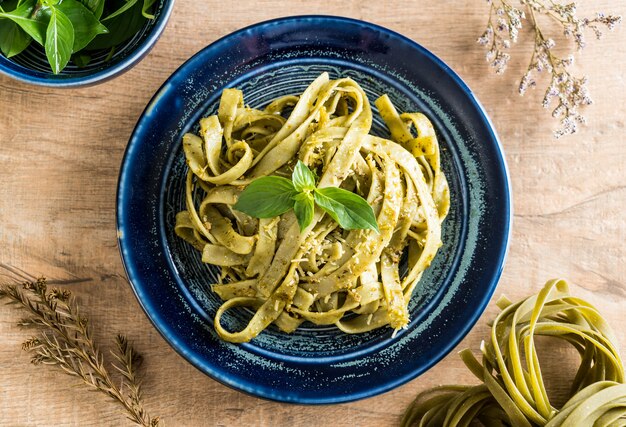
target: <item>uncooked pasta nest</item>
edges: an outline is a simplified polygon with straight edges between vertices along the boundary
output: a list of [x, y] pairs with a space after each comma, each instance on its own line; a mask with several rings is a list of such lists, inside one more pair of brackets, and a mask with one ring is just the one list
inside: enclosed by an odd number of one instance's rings
[[[597, 309], [587, 302], [570, 294], [565, 280], [550, 280], [541, 292], [515, 304], [503, 298], [498, 303], [502, 311], [493, 322], [490, 339], [481, 345], [482, 362], [478, 361], [468, 349], [459, 353], [467, 367], [483, 384], [472, 386], [441, 386], [419, 394], [405, 414], [401, 426], [406, 427], [414, 425], [424, 427], [502, 426], [525, 427], [539, 426], [552, 427], [626, 427], [626, 389], [624, 367], [619, 355], [615, 337], [608, 325]], [[572, 384], [569, 399], [561, 408], [555, 408], [551, 403], [544, 384], [535, 344], [535, 336], [547, 336], [567, 342], [577, 350], [582, 360]]]
[[[224, 300], [215, 317], [215, 328], [221, 338], [231, 342], [248, 342], [273, 323], [284, 332], [292, 332], [305, 321], [320, 325], [333, 324], [346, 333], [359, 333], [388, 325], [395, 330], [406, 327], [409, 321], [408, 303], [424, 270], [429, 266], [441, 244], [441, 225], [449, 209], [449, 188], [441, 167], [438, 141], [430, 121], [421, 113], [398, 113], [386, 94], [374, 102], [390, 132], [390, 140], [371, 135], [372, 110], [364, 90], [351, 78], [330, 80], [327, 73], [322, 73], [302, 94], [278, 97], [262, 109], [246, 107], [241, 90], [229, 89], [223, 90], [217, 115], [201, 119], [199, 135], [188, 133], [183, 137], [183, 147], [189, 169], [186, 181], [186, 210], [176, 214], [176, 234], [202, 252], [202, 262], [221, 267], [220, 283], [212, 284], [212, 290]], [[363, 197], [373, 209], [379, 230], [345, 230], [330, 216], [317, 207], [310, 225], [301, 231], [292, 210], [273, 218], [253, 218], [233, 208], [243, 190], [256, 179], [272, 175], [289, 178], [299, 159], [319, 177], [316, 188], [339, 187]], [[255, 313], [242, 331], [229, 331], [222, 326], [221, 318], [234, 307], [246, 307]], [[407, 273], [400, 275], [400, 260], [406, 252]]]

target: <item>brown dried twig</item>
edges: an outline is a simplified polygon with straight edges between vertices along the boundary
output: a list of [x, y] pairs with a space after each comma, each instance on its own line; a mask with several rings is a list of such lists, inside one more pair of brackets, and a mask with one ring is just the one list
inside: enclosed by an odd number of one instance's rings
[[143, 407], [141, 399], [141, 382], [136, 370], [140, 367], [141, 358], [124, 336], [120, 335], [116, 336], [116, 347], [112, 352], [116, 362], [111, 364], [123, 377], [119, 385], [112, 378], [102, 355], [92, 336], [87, 318], [80, 314], [75, 300], [69, 291], [55, 288], [48, 289], [44, 278], [32, 282], [26, 282], [20, 287], [14, 285], [0, 286], [0, 298], [17, 305], [29, 312], [30, 316], [19, 321], [18, 325], [25, 327], [35, 327], [40, 329], [40, 333], [24, 342], [22, 348], [32, 354], [31, 363], [57, 366], [67, 374], [78, 377], [87, 385], [93, 389], [104, 393], [122, 405], [129, 420], [138, 425], [149, 427], [160, 426], [160, 417], [150, 417]]

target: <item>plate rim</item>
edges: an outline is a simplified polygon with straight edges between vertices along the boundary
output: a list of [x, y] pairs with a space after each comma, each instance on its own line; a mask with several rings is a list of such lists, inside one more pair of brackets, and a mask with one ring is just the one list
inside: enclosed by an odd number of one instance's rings
[[[426, 48], [408, 37], [380, 25], [357, 19], [341, 16], [312, 14], [281, 17], [258, 22], [222, 36], [198, 51], [179, 66], [163, 83], [151, 98], [139, 117], [131, 134], [122, 159], [118, 177], [116, 200], [116, 221], [118, 249], [125, 273], [134, 295], [149, 321], [171, 348], [185, 360], [208, 377], [235, 390], [256, 397], [284, 403], [314, 405], [350, 402], [382, 394], [398, 387], [414, 379], [435, 366], [456, 347], [473, 328], [484, 312], [499, 282], [509, 251], [513, 222], [513, 201], [510, 175], [503, 147], [494, 125], [477, 97], [460, 76], [446, 63]], [[497, 266], [491, 275], [491, 279], [477, 309], [473, 310], [471, 318], [449, 343], [425, 364], [392, 381], [364, 390], [359, 390], [341, 396], [291, 397], [285, 392], [268, 393], [257, 388], [249, 389], [236, 380], [230, 382], [222, 376], [217, 375], [201, 361], [190, 358], [181, 344], [175, 342], [154, 318], [152, 312], [139, 297], [134, 280], [142, 280], [130, 270], [123, 253], [124, 245], [121, 223], [122, 183], [128, 167], [127, 161], [131, 147], [137, 138], [137, 133], [146, 117], [146, 113], [159, 101], [162, 92], [182, 69], [208, 50], [219, 48], [219, 45], [246, 32], [276, 24], [295, 22], [308, 20], [331, 21], [335, 23], [344, 22], [375, 30], [406, 43], [412, 48], [419, 51], [444, 70], [467, 96], [478, 113], [490, 135], [497, 155], [497, 167], [503, 179], [501, 185], [506, 191], [502, 194], [504, 210], [503, 221], [504, 232], [503, 241], [497, 252]]]

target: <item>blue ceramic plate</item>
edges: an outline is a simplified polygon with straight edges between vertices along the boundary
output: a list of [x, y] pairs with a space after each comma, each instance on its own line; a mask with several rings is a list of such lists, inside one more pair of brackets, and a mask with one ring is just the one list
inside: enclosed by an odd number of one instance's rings
[[[510, 194], [505, 160], [495, 132], [478, 101], [458, 76], [430, 52], [405, 37], [375, 25], [345, 18], [312, 16], [280, 19], [251, 26], [211, 44], [180, 67], [154, 96], [134, 130], [121, 167], [117, 205], [119, 244], [127, 273], [139, 301], [151, 321], [173, 348], [201, 371], [223, 383], [250, 394], [279, 401], [320, 404], [345, 402], [380, 394], [409, 381], [438, 362], [463, 338], [480, 316], [495, 289], [506, 255], [511, 217]], [[196, 130], [198, 119], [215, 111], [222, 89], [232, 87], [243, 89], [247, 105], [261, 106], [280, 94], [299, 93], [322, 71], [328, 71], [332, 78], [352, 76], [373, 99], [386, 92], [400, 111], [421, 111], [431, 118], [440, 136], [444, 169], [450, 183], [452, 208], [443, 228], [443, 245], [420, 284], [410, 305], [411, 325], [392, 339], [389, 327], [359, 335], [347, 335], [332, 327], [307, 326], [288, 336], [272, 326], [249, 344], [235, 345], [219, 340], [211, 323], [221, 300], [208, 289], [215, 280], [216, 269], [200, 263], [200, 254], [173, 234], [174, 214], [184, 208], [184, 181], [185, 165], [181, 141], [183, 133]], [[379, 118], [372, 129], [376, 133], [386, 133]], [[231, 326], [236, 327], [241, 320], [233, 316]]]

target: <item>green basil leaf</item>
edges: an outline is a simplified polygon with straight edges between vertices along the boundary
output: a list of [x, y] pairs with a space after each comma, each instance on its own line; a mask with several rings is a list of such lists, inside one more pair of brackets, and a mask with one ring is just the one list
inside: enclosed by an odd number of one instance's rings
[[301, 161], [299, 159], [296, 165], [292, 174], [292, 178], [293, 184], [295, 188], [298, 192], [314, 190], [316, 186], [315, 183], [315, 177], [311, 170]]
[[18, 25], [30, 36], [41, 45], [44, 45], [47, 23], [37, 18], [37, 16], [33, 17], [33, 13], [37, 4], [37, 0], [25, 0], [14, 10], [10, 12], [0, 12], [0, 18], [5, 18], [14, 22]]
[[51, 14], [50, 19], [46, 33], [45, 46], [46, 55], [51, 66], [53, 73], [58, 74], [63, 70], [69, 61], [72, 53], [72, 49], [74, 42], [74, 30], [70, 19], [60, 10], [55, 7], [50, 9]]
[[335, 187], [327, 187], [320, 189], [316, 189], [314, 193], [314, 198], [317, 205], [330, 215], [341, 227], [348, 230], [355, 229], [372, 229], [378, 231], [378, 227], [374, 213], [371, 207], [366, 200], [354, 193]]
[[29, 46], [33, 39], [21, 28], [14, 21], [10, 21], [6, 22], [0, 22], [0, 50], [8, 59], [20, 53]]
[[19, 8], [20, 3], [18, 0], [3, 0], [5, 1], [0, 1], [0, 12], [14, 11], [18, 6]]
[[294, 211], [296, 217], [300, 228], [300, 232], [304, 231], [304, 229], [310, 225], [313, 219], [314, 213], [314, 201], [313, 196], [309, 193], [300, 193], [295, 196]]
[[72, 49], [73, 52], [78, 52], [88, 45], [98, 34], [108, 33], [107, 28], [101, 24], [91, 11], [81, 3], [75, 0], [65, 0], [59, 4], [58, 9], [64, 13], [68, 17], [72, 24], [74, 31], [74, 41]]
[[122, 14], [131, 8], [136, 4], [138, 0], [126, 0], [124, 4], [115, 11], [104, 18], [103, 17], [102, 22], [110, 20]]
[[98, 35], [85, 49], [90, 50], [109, 49], [120, 44], [133, 37], [145, 25], [146, 21], [142, 14], [142, 3], [136, 2], [132, 8], [128, 12], [115, 17], [105, 22], [105, 24], [110, 33]]
[[147, 19], [154, 19], [155, 17], [153, 13], [149, 13], [149, 11], [153, 5], [156, 1], [157, 0], [144, 0], [143, 3], [142, 11], [142, 15]]
[[90, 55], [82, 53], [77, 53], [72, 56], [72, 62], [78, 66], [80, 68], [86, 67], [88, 65], [92, 58]]
[[294, 198], [297, 193], [291, 181], [282, 177], [272, 176], [257, 179], [247, 186], [240, 195], [237, 202], [233, 208], [256, 218], [270, 218], [275, 217], [284, 213], [292, 208], [294, 204]]
[[80, 0], [80, 2], [92, 12], [97, 19], [99, 19], [102, 15], [104, 8], [104, 6], [105, 0]]

